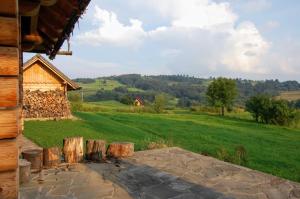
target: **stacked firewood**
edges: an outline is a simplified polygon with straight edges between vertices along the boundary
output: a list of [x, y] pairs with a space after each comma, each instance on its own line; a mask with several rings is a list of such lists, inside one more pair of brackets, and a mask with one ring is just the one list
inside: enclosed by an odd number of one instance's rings
[[44, 91], [32, 91], [26, 90], [24, 93], [23, 109], [23, 113], [25, 118], [65, 118], [71, 116], [70, 107], [67, 98], [64, 93], [64, 92], [60, 90]]

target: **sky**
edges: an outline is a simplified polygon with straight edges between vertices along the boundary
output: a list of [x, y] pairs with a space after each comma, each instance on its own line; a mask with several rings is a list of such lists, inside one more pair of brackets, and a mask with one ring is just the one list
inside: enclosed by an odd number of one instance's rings
[[[76, 26], [74, 33], [71, 39], [71, 46], [74, 56], [57, 56], [53, 63], [67, 75], [73, 78], [95, 77], [136, 73], [145, 75], [174, 74], [181, 74], [199, 77], [221, 76], [226, 77], [261, 80], [266, 79], [293, 80], [300, 81], [300, 21], [299, 16], [300, 0], [165, 0], [92, 0], [85, 14]], [[25, 60], [34, 55], [25, 54]]]

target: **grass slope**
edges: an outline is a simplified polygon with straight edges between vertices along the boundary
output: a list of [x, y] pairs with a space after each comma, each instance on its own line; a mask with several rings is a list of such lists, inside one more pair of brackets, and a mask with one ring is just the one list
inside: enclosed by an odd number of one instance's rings
[[43, 147], [62, 145], [62, 141], [64, 137], [73, 136], [82, 136], [86, 139], [94, 138], [107, 140], [108, 142], [117, 141], [130, 141], [135, 143], [137, 151], [145, 149], [149, 141], [161, 140], [172, 141], [175, 146], [181, 147], [194, 152], [204, 152], [216, 157], [216, 151], [223, 147], [232, 153], [236, 146], [242, 145], [247, 149], [248, 155], [248, 160], [247, 167], [266, 172], [289, 179], [300, 182], [300, 158], [299, 154], [300, 142], [300, 129], [295, 129], [257, 124], [251, 121], [233, 118], [223, 118], [216, 116], [201, 114], [192, 114], [184, 113], [155, 115], [157, 114], [135, 114], [111, 112], [105, 113], [75, 113], [81, 120], [73, 121], [69, 120], [65, 121], [47, 121], [43, 122], [35, 121], [29, 121], [25, 123], [25, 135]]

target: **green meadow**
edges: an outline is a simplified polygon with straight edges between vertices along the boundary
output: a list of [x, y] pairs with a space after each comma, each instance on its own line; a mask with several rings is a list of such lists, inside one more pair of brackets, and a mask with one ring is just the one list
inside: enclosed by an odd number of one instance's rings
[[82, 136], [86, 139], [103, 139], [108, 142], [119, 141], [126, 141], [135, 142], [135, 150], [146, 150], [149, 142], [159, 142], [168, 143], [169, 146], [176, 146], [181, 147], [187, 150], [212, 156], [218, 158], [217, 152], [221, 149], [225, 149], [229, 154], [233, 154], [236, 147], [243, 146], [247, 152], [247, 161], [244, 166], [254, 169], [265, 172], [291, 180], [300, 182], [300, 129], [259, 124], [252, 121], [247, 113], [232, 114], [224, 117], [202, 113], [195, 113], [183, 110], [173, 110], [163, 114], [141, 113], [129, 113], [130, 107], [122, 106], [115, 102], [105, 102], [89, 104], [90, 107], [96, 106], [101, 107], [104, 111], [96, 112], [77, 112], [73, 114], [78, 118], [74, 120], [50, 121], [29, 121], [25, 122], [25, 136], [44, 147], [61, 146], [63, 138], [73, 136]]

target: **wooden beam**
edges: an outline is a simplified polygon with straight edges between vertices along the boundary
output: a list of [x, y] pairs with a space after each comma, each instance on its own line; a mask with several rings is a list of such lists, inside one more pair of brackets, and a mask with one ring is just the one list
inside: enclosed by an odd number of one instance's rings
[[13, 75], [17, 76], [19, 73], [19, 52], [18, 48], [10, 47], [0, 47], [0, 76], [3, 75]]
[[18, 46], [19, 42], [18, 37], [19, 39], [18, 26], [18, 21], [16, 18], [0, 17], [0, 45], [9, 46]]
[[16, 139], [8, 139], [4, 140], [0, 140], [0, 160], [4, 160], [0, 166], [0, 172], [7, 171], [12, 171], [17, 169], [18, 167], [18, 148]]
[[42, 18], [47, 20], [48, 22], [51, 17], [51, 23], [56, 25], [56, 27], [60, 27], [62, 29], [61, 27], [64, 27], [67, 22], [66, 20], [62, 20], [63, 17], [57, 12], [56, 13], [55, 9], [49, 8], [43, 8], [45, 9], [41, 9], [40, 16]]
[[40, 19], [38, 30], [44, 34], [53, 42], [50, 43], [55, 43], [57, 41], [61, 31], [59, 31], [52, 26], [48, 23], [44, 22], [44, 20], [40, 18], [41, 20]]
[[[0, 139], [13, 138], [17, 137], [17, 136], [19, 133], [19, 125], [20, 109], [15, 109], [13, 110], [0, 110]], [[1, 162], [0, 164], [1, 166]]]
[[10, 107], [14, 107], [18, 106], [18, 98], [19, 86], [19, 82], [18, 78], [12, 77], [0, 77], [0, 107], [6, 107], [6, 108]]
[[56, 4], [57, 0], [41, 0], [41, 5], [44, 6], [54, 6], [52, 5]]
[[21, 0], [20, 2], [19, 0], [19, 11], [21, 16], [37, 16], [39, 14], [40, 6], [40, 2], [36, 1], [37, 2], [25, 0]]
[[3, 15], [8, 16], [16, 16], [17, 14], [17, 0], [1, 0], [0, 13], [3, 17]]
[[0, 198], [3, 199], [17, 199], [18, 197], [19, 180], [18, 177], [18, 168], [17, 170], [6, 172], [0, 172]]

